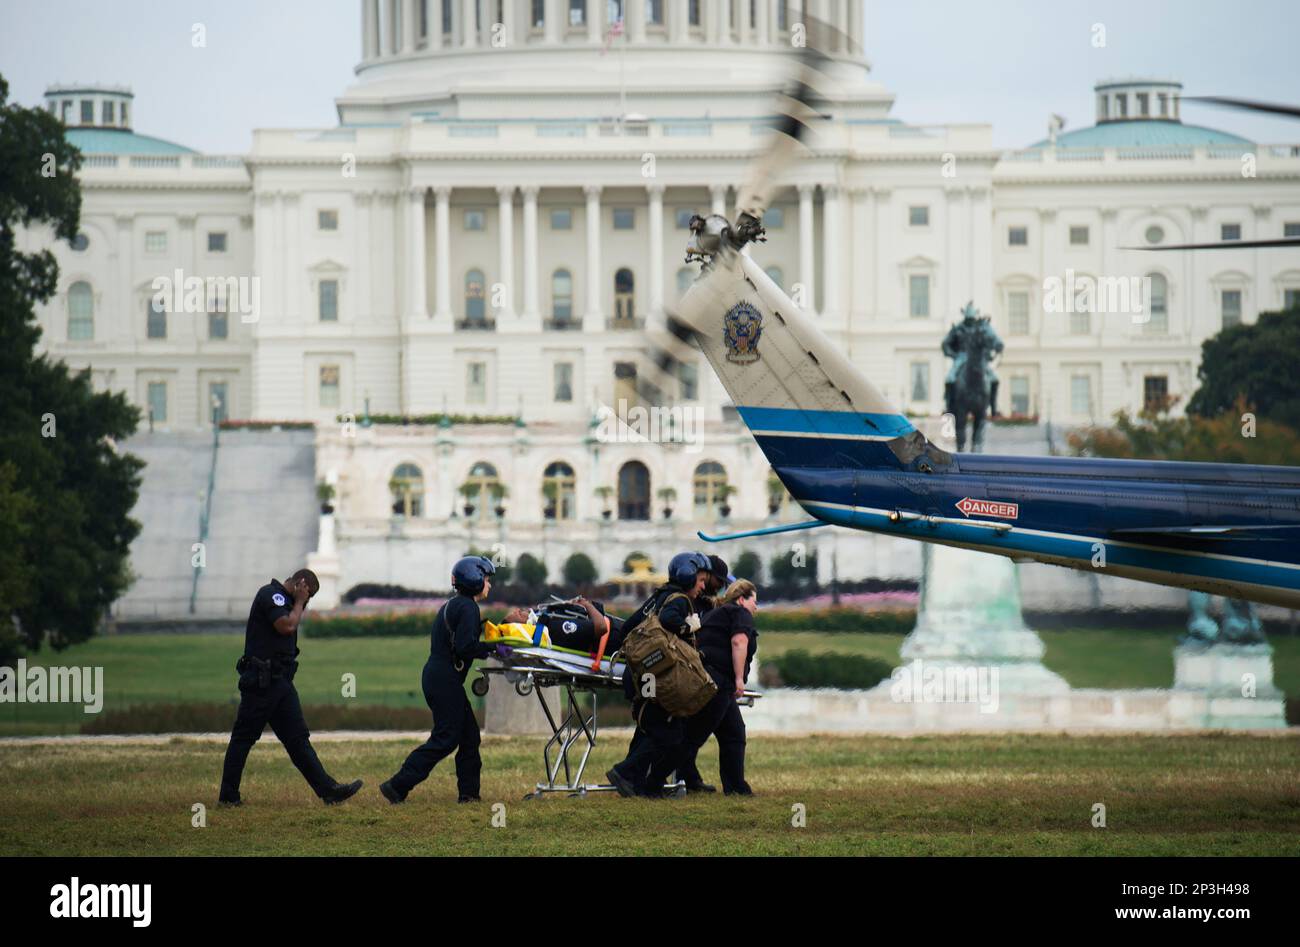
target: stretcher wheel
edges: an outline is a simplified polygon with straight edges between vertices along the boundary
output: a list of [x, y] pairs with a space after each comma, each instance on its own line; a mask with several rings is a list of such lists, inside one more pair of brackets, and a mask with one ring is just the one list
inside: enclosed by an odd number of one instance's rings
[[514, 685], [516, 693], [520, 696], [526, 697], [533, 692], [533, 683], [530, 679], [526, 678], [518, 681]]
[[471, 689], [474, 694], [480, 697], [484, 696], [488, 693], [490, 681], [485, 675], [472, 682]]

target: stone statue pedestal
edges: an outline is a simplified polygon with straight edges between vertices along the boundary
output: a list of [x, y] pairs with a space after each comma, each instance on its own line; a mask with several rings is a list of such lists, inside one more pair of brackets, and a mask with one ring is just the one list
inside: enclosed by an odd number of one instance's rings
[[1175, 650], [1175, 691], [1190, 691], [1203, 694], [1208, 701], [1204, 726], [1230, 728], [1261, 728], [1285, 726], [1284, 696], [1275, 686], [1273, 680], [1272, 647], [1267, 642], [1250, 644], [1208, 643], [1191, 640], [1180, 643]]
[[[487, 695], [484, 699], [484, 732], [493, 734], [532, 735], [542, 734], [550, 736], [552, 732], [535, 692], [524, 696], [517, 694], [513, 685], [502, 676], [493, 674]], [[559, 687], [545, 692], [548, 707], [558, 723], [560, 711]], [[499, 662], [494, 657], [488, 660], [491, 666], [498, 666]]]
[[317, 550], [309, 554], [307, 560], [307, 567], [316, 573], [320, 586], [319, 590], [312, 600], [312, 607], [319, 610], [332, 609], [338, 606], [341, 600], [339, 586], [341, 572], [340, 561], [337, 551], [335, 528], [335, 518], [333, 514], [321, 514], [320, 519]]
[[922, 661], [925, 665], [996, 670], [999, 689], [1008, 694], [1046, 696], [1068, 693], [1070, 684], [1042, 664], [1044, 645], [1036, 633], [1026, 626], [1022, 615], [1016, 563], [1004, 557], [936, 544], [926, 544], [923, 550], [923, 567], [917, 625], [903, 643], [900, 653], [905, 662]]

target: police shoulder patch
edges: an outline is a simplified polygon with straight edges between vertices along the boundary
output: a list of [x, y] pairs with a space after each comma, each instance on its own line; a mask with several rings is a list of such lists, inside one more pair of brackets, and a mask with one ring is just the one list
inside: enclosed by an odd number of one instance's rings
[[577, 623], [571, 620], [565, 620], [562, 626], [564, 632], [570, 634], [575, 633], [578, 627]]
[[276, 606], [283, 606], [287, 603], [284, 594], [278, 593], [273, 593], [272, 600]]

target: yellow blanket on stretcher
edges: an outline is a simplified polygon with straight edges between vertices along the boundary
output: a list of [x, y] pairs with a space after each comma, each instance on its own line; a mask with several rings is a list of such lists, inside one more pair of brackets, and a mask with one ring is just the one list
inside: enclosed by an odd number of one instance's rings
[[549, 648], [553, 647], [548, 630], [543, 626], [524, 623], [508, 623], [496, 624], [487, 620], [484, 625], [482, 640], [488, 643], [497, 643], [522, 647], [538, 647]]

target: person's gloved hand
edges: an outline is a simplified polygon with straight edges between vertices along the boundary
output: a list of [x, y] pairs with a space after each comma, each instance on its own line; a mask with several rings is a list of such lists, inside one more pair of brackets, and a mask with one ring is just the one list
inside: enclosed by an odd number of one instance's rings
[[685, 624], [692, 632], [697, 632], [701, 626], [701, 621], [699, 615], [695, 613], [691, 613], [686, 619]]

